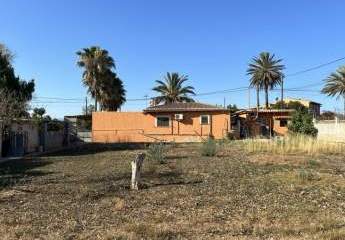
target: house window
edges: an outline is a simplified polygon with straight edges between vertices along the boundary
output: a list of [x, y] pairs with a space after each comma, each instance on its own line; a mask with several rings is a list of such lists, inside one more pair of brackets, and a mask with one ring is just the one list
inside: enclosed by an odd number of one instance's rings
[[157, 116], [156, 119], [156, 127], [169, 127], [170, 125], [170, 117], [168, 116]]
[[201, 115], [200, 117], [200, 121], [201, 125], [209, 125], [210, 123], [210, 116], [208, 115]]
[[288, 125], [288, 121], [286, 120], [280, 120], [280, 127], [286, 127]]

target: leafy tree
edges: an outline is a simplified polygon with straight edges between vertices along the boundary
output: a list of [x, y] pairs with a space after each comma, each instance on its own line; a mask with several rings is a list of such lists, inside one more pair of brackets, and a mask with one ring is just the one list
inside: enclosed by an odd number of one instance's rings
[[100, 87], [105, 77], [109, 77], [105, 74], [115, 68], [115, 63], [113, 59], [109, 54], [107, 50], [101, 48], [96, 46], [91, 46], [93, 47], [83, 49], [77, 52], [77, 54], [79, 57], [77, 64], [79, 67], [84, 68], [83, 77], [83, 84], [88, 87], [88, 91], [95, 100], [95, 111], [97, 111], [98, 100], [102, 97]]
[[266, 108], [269, 108], [269, 90], [274, 88], [277, 85], [283, 84], [282, 83], [284, 65], [280, 64], [282, 61], [282, 59], [275, 59], [275, 55], [267, 52], [262, 52], [258, 57], [254, 57], [247, 70], [247, 75], [251, 76], [250, 82], [250, 86], [256, 88], [257, 92], [257, 107], [259, 108], [260, 103], [259, 102], [259, 92], [262, 88], [265, 92], [265, 104]]
[[50, 116], [45, 115], [46, 113], [46, 112], [45, 108], [34, 108], [32, 114], [32, 120], [36, 123], [40, 130], [43, 130], [44, 126], [44, 122], [46, 121], [50, 121], [51, 120]]
[[184, 83], [188, 80], [188, 76], [184, 75], [180, 75], [179, 73], [173, 72], [175, 73], [170, 73], [168, 72], [164, 78], [164, 81], [158, 80], [156, 80], [157, 86], [152, 89], [153, 90], [160, 94], [161, 95], [155, 98], [155, 99], [157, 103], [159, 103], [163, 102], [164, 104], [168, 103], [179, 102], [194, 102], [194, 100], [187, 95], [195, 95], [194, 88], [191, 86], [183, 86]]
[[16, 118], [27, 117], [28, 115], [28, 102], [32, 99], [32, 95], [35, 87], [34, 80], [27, 82], [19, 78], [15, 73], [14, 69], [12, 65], [12, 61], [14, 57], [10, 50], [4, 45], [0, 43], [0, 118], [3, 124], [3, 129], [10, 124], [12, 120]]
[[345, 66], [341, 66], [336, 72], [332, 73], [331, 74], [326, 80], [325, 78], [325, 85], [321, 92], [329, 96], [334, 97], [336, 96], [338, 98], [343, 97], [344, 99], [344, 115], [345, 113]]
[[25, 114], [28, 110], [28, 106], [27, 101], [23, 100], [22, 98], [18, 98], [17, 94], [8, 91], [3, 89], [0, 89], [0, 119], [2, 124], [0, 124], [0, 128], [4, 129], [7, 126], [11, 124], [11, 123], [14, 119], [22, 117], [24, 112]]
[[236, 104], [231, 105], [233, 104], [229, 104], [227, 107], [227, 109], [231, 110], [230, 111], [230, 113], [234, 113], [238, 111], [239, 110]]
[[43, 131], [45, 122], [47, 125], [47, 130], [50, 131], [58, 131], [63, 129], [64, 127], [63, 123], [60, 121], [56, 119], [52, 119], [49, 115], [46, 114], [46, 112], [45, 108], [41, 108], [43, 107], [39, 108], [35, 108], [33, 109], [32, 118], [38, 126], [40, 131]]
[[43, 120], [45, 118], [43, 117], [46, 113], [46, 112], [45, 108], [35, 108], [33, 109], [32, 118], [35, 119]]
[[293, 133], [299, 134], [308, 135], [316, 137], [318, 132], [318, 131], [314, 126], [313, 119], [311, 115], [307, 112], [303, 110], [299, 109], [294, 114], [291, 122], [288, 126], [289, 131], [291, 131]]
[[19, 100], [25, 101], [29, 101], [32, 99], [32, 95], [35, 89], [35, 85], [34, 80], [28, 81], [28, 82], [21, 79], [15, 75], [14, 69], [12, 65], [12, 61], [14, 57], [8, 48], [4, 45], [0, 43], [0, 89], [1, 89], [7, 92], [7, 94], [13, 93], [15, 97]]

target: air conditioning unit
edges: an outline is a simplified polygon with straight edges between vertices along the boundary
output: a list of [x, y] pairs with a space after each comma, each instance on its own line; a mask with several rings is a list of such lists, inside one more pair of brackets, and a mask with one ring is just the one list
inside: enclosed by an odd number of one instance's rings
[[175, 120], [183, 120], [183, 114], [175, 114]]

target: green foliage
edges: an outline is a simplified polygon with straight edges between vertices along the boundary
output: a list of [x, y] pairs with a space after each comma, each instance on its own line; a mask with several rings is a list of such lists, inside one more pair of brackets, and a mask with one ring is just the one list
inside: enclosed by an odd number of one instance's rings
[[159, 143], [154, 143], [149, 145], [147, 152], [148, 158], [152, 161], [162, 164], [164, 164], [166, 161], [166, 157], [165, 155], [166, 149], [163, 143], [161, 142]]
[[102, 110], [116, 111], [125, 101], [125, 92], [122, 81], [113, 71], [115, 67], [114, 59], [109, 55], [108, 51], [99, 47], [93, 46], [92, 47], [83, 49], [77, 52], [79, 58], [77, 64], [79, 67], [84, 68], [83, 77], [83, 83], [88, 89], [88, 91], [95, 100], [95, 111], [97, 111], [98, 102], [100, 102]]
[[302, 110], [297, 110], [294, 114], [291, 122], [288, 127], [289, 131], [291, 131], [293, 133], [299, 134], [312, 136], [315, 137], [317, 136], [318, 131], [314, 126], [313, 119], [311, 115], [307, 112]]
[[101, 83], [100, 84], [100, 89], [101, 93], [100, 100], [101, 108], [102, 110], [113, 111], [117, 111], [121, 106], [126, 101], [125, 96], [126, 91], [125, 91], [122, 80], [114, 73], [110, 71], [107, 71]]
[[[2, 99], [3, 105], [7, 100], [7, 102], [11, 99], [15, 98], [16, 101], [22, 106], [26, 105], [28, 101], [30, 101], [35, 88], [34, 80], [28, 81], [28, 82], [21, 79], [15, 74], [14, 68], [12, 65], [13, 55], [8, 48], [4, 45], [0, 43], [0, 89], [3, 96], [2, 97], [6, 96], [6, 99]], [[28, 114], [25, 108], [26, 107], [22, 107], [22, 111], [17, 111], [13, 109], [12, 113], [3, 114], [8, 116], [10, 115], [14, 117], [27, 117]], [[17, 114], [12, 114], [14, 110]], [[3, 116], [2, 118], [7, 116]]]
[[312, 160], [308, 160], [307, 163], [308, 165], [312, 167], [316, 167], [320, 166], [320, 162], [316, 160], [310, 159]]
[[33, 109], [32, 118], [35, 120], [43, 120], [44, 118], [44, 114], [45, 116], [46, 112], [45, 108], [41, 107], [43, 108], [35, 108]]
[[308, 169], [307, 169], [302, 168], [298, 170], [297, 174], [297, 178], [301, 180], [303, 182], [311, 181], [316, 180], [320, 180], [320, 177], [318, 173], [312, 170]]
[[275, 59], [275, 55], [268, 52], [262, 52], [258, 57], [254, 57], [247, 70], [247, 74], [251, 76], [250, 82], [250, 86], [257, 88], [257, 104], [259, 108], [259, 97], [258, 99], [259, 90], [265, 90], [265, 104], [267, 109], [269, 107], [268, 96], [268, 91], [276, 86], [281, 84], [282, 82], [283, 73], [282, 72], [285, 67], [281, 63], [283, 59]]
[[233, 104], [229, 104], [227, 107], [227, 109], [231, 110], [230, 111], [230, 113], [234, 113], [238, 111], [239, 110], [236, 104], [231, 105]]
[[187, 95], [195, 95], [194, 88], [191, 86], [183, 86], [184, 82], [188, 81], [188, 76], [184, 75], [180, 75], [179, 73], [169, 73], [169, 71], [165, 77], [164, 76], [164, 81], [158, 80], [156, 80], [157, 86], [152, 89], [153, 90], [160, 94], [161, 95], [157, 97], [153, 100], [155, 100], [157, 104], [163, 102], [161, 103], [167, 104], [165, 103], [180, 102], [193, 102], [194, 100]]
[[31, 100], [35, 85], [33, 80], [27, 82], [21, 79], [15, 75], [15, 72], [11, 62], [13, 58], [13, 56], [10, 52], [4, 45], [0, 44], [0, 70], [1, 68], [0, 75], [0, 89], [3, 89], [7, 91], [15, 93], [17, 96], [22, 98], [25, 100]]
[[345, 66], [341, 66], [336, 72], [331, 74], [325, 81], [326, 83], [323, 89], [322, 88], [322, 93], [326, 94], [326, 95], [334, 97], [334, 96], [343, 97], [345, 96]]
[[47, 130], [50, 131], [58, 131], [63, 129], [64, 128], [64, 124], [60, 121], [56, 119], [52, 119], [49, 115], [46, 115], [46, 111], [45, 108], [34, 108], [33, 111], [32, 116], [32, 120], [38, 125], [40, 130], [42, 131], [44, 127], [44, 123], [47, 123]]
[[217, 151], [217, 144], [215, 140], [213, 138], [209, 137], [206, 141], [203, 141], [201, 148], [201, 154], [202, 156], [206, 156], [211, 157], [216, 155]]
[[60, 131], [64, 129], [64, 123], [56, 119], [54, 119], [48, 122], [47, 123], [47, 130], [50, 131]]
[[[297, 111], [308, 111], [307, 107], [306, 107], [298, 101], [291, 101], [287, 103], [283, 102], [283, 105], [285, 109], [293, 109]], [[271, 104], [271, 108], [276, 109], [281, 109], [282, 107], [282, 101], [278, 101], [274, 104]]]

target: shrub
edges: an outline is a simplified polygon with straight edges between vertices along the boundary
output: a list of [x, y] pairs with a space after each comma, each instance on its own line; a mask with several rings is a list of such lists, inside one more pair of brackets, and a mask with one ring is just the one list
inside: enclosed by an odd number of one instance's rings
[[293, 116], [292, 120], [288, 127], [289, 131], [291, 131], [293, 133], [307, 135], [315, 137], [317, 136], [318, 131], [314, 126], [313, 119], [312, 117], [307, 111], [303, 110], [297, 110]]
[[202, 156], [215, 156], [217, 151], [217, 146], [216, 142], [213, 138], [209, 137], [207, 140], [202, 143], [201, 152]]
[[315, 172], [311, 170], [302, 168], [298, 170], [298, 172], [297, 177], [303, 182], [315, 180], [320, 180], [320, 176]]
[[149, 145], [147, 153], [149, 159], [155, 162], [157, 162], [161, 164], [165, 163], [165, 152], [166, 150], [164, 145], [161, 141], [160, 143], [154, 143]]

